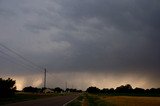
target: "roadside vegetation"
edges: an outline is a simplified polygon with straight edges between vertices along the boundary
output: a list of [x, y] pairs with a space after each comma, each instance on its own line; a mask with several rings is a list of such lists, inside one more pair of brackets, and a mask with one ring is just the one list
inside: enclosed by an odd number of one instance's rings
[[117, 89], [112, 88], [108, 89], [109, 88], [100, 89], [96, 87], [91, 87], [87, 88], [86, 92], [81, 95], [82, 96], [81, 98], [83, 99], [77, 99], [72, 102], [66, 106], [160, 106], [160, 88], [142, 89], [144, 88], [135, 88], [133, 89], [131, 85], [127, 84], [128, 85], [122, 85], [116, 88]]
[[23, 88], [23, 90], [22, 91], [18, 91], [17, 92], [15, 84], [17, 82], [9, 78], [8, 79], [4, 79], [0, 78], [0, 105], [8, 104], [22, 101], [26, 101], [35, 99], [46, 98], [56, 96], [69, 95], [75, 93], [80, 93], [80, 96], [76, 99], [67, 105], [68, 106], [160, 106], [160, 88], [142, 89], [144, 88], [135, 88], [133, 89], [131, 85], [127, 84], [128, 85], [122, 85], [116, 88], [117, 89], [112, 88], [108, 89], [109, 88], [100, 89], [96, 87], [92, 87], [87, 88], [86, 92], [83, 92], [82, 94], [82, 90], [72, 89], [67, 88], [66, 90], [61, 89], [60, 87], [52, 88], [38, 88], [30, 86], [28, 87]]
[[125, 84], [127, 85], [122, 85], [116, 88], [117, 89], [112, 88], [108, 89], [110, 88], [106, 88], [100, 89], [96, 87], [92, 87], [92, 86], [88, 88], [87, 88], [86, 92], [93, 94], [105, 95], [110, 96], [145, 96], [156, 97], [160, 97], [160, 88], [142, 89], [144, 88], [134, 88], [134, 90], [130, 84]]
[[67, 105], [68, 106], [160, 106], [160, 97], [148, 97], [132, 96], [113, 96], [103, 95], [95, 94], [85, 93], [78, 98], [72, 102]]
[[78, 97], [78, 98], [67, 105], [68, 106], [115, 106], [113, 105], [109, 102], [108, 102], [104, 99], [100, 98], [102, 97], [94, 94], [84, 93], [82, 95]]
[[101, 98], [101, 96], [90, 94], [86, 94], [86, 101], [88, 102], [88, 106], [114, 106], [112, 103], [105, 100]]
[[11, 97], [15, 95], [16, 87], [15, 85], [16, 81], [9, 78], [8, 79], [4, 79], [0, 78], [0, 98], [2, 98]]
[[12, 78], [4, 79], [0, 78], [0, 105], [8, 104], [18, 102], [31, 100], [45, 98], [56, 96], [62, 96], [69, 95], [76, 92], [77, 93], [81, 92], [81, 90], [73, 89], [71, 89], [67, 88], [66, 91], [65, 91], [59, 87], [53, 88], [39, 88], [30, 86], [26, 87], [24, 87], [22, 91], [17, 91], [16, 88], [15, 83], [16, 85], [16, 81], [11, 79]]
[[50, 97], [59, 95], [57, 94], [40, 94], [28, 93], [20, 92], [16, 92], [14, 96], [10, 97], [2, 98], [0, 98], [0, 105], [8, 104], [18, 102], [32, 100], [37, 99]]

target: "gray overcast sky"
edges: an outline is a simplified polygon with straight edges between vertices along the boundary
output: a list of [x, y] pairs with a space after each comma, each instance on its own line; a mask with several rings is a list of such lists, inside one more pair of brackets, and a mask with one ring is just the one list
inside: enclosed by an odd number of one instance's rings
[[[72, 86], [83, 89], [91, 85], [101, 87], [113, 87], [128, 83], [132, 84], [135, 87], [160, 87], [160, 78], [159, 80], [160, 72], [160, 0], [0, 0], [0, 43], [16, 51], [33, 62], [42, 67], [46, 67], [49, 74], [47, 79], [48, 83], [48, 87], [53, 87], [57, 86], [64, 87], [66, 81]], [[39, 86], [43, 86], [43, 76], [42, 78], [43, 71], [35, 68], [30, 64], [22, 60], [18, 57], [1, 46], [0, 47], [0, 77], [12, 77], [17, 80], [17, 87], [20, 89], [28, 85]]]

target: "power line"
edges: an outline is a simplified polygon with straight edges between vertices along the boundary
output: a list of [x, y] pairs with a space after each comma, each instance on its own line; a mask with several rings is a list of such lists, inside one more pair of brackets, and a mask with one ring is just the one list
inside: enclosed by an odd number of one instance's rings
[[[55, 79], [53, 80], [59, 80], [57, 81], [61, 82], [62, 85], [62, 83], [66, 85], [66, 81], [63, 79], [61, 79], [63, 78], [56, 75], [54, 74], [56, 73], [52, 73], [47, 71], [47, 76], [53, 78]], [[65, 85], [64, 88], [66, 87]]]
[[[29, 71], [30, 70], [31, 71], [32, 70], [33, 72], [33, 68], [29, 66], [24, 64], [24, 63], [20, 61], [16, 61], [16, 60], [11, 58], [14, 58], [8, 54], [7, 53], [0, 50], [0, 53], [4, 55], [4, 56], [1, 56], [4, 58], [8, 60], [9, 60], [10, 63], [17, 64], [21, 66]], [[5, 55], [7, 57], [4, 57]], [[10, 57], [10, 58], [9, 59], [9, 57]]]
[[0, 42], [0, 46], [15, 54], [17, 56], [23, 60], [29, 63], [33, 66], [38, 68], [42, 70], [43, 69], [45, 69], [39, 66], [33, 62], [29, 60], [14, 50], [8, 47], [1, 43]]
[[[19, 65], [27, 70], [24, 71], [36, 71], [41, 72], [37, 70], [33, 70], [33, 65], [32, 67], [28, 65], [24, 64], [24, 60], [23, 63], [21, 59], [21, 62], [18, 58], [19, 61], [15, 61], [18, 59], [16, 57], [12, 56], [8, 53], [5, 52], [7, 51], [2, 51], [0, 48], [0, 54], [3, 54], [1, 55], [0, 56], [1, 57], [6, 60], [10, 60], [6, 62], [8, 62]], [[46, 85], [46, 77], [45, 79], [45, 87]], [[20, 67], [19, 66], [19, 68], [20, 68]], [[35, 67], [34, 66], [34, 68], [35, 68]], [[42, 70], [41, 69], [41, 71], [42, 71]]]
[[[19, 57], [20, 59], [24, 61], [37, 68], [42, 70], [42, 67], [39, 66], [33, 62], [28, 59], [17, 52], [16, 51], [15, 49], [12, 49], [8, 47], [1, 43], [0, 42], [1, 49], [3, 46], [3, 48], [12, 53]], [[44, 69], [44, 88], [46, 88], [46, 69]], [[10, 55], [5, 52], [4, 52], [0, 50], [0, 54], [1, 52], [2, 54], [7, 56], [8, 58], [8, 56], [11, 57]], [[24, 64], [23, 63], [23, 65], [24, 65]]]
[[[22, 66], [28, 69], [33, 69], [35, 67], [28, 65], [30, 64], [25, 64], [24, 61], [22, 61], [10, 55], [5, 52], [0, 50], [0, 53], [4, 55], [3, 58], [7, 59], [8, 60], [12, 63], [14, 63]], [[5, 57], [4, 58], [4, 56], [5, 56]]]

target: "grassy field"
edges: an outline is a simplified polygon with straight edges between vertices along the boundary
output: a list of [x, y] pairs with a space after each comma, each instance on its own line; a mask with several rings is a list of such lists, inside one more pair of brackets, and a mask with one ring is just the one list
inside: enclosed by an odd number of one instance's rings
[[85, 93], [83, 94], [76, 100], [67, 105], [68, 106], [160, 106], [160, 97], [142, 97], [136, 96], [138, 97], [134, 96], [110, 96], [94, 95], [86, 93]]
[[[112, 96], [96, 95], [86, 93], [82, 93], [77, 99], [67, 105], [68, 106], [160, 106], [160, 97], [151, 97], [129, 96]], [[57, 93], [51, 94], [41, 94], [25, 93], [17, 93], [14, 97], [10, 98], [0, 98], [0, 105], [2, 105], [17, 102], [31, 100], [35, 99], [51, 97], [54, 96], [65, 95], [67, 94], [55, 94]]]
[[80, 97], [75, 100], [67, 105], [68, 106], [114, 106], [108, 102], [107, 102], [101, 98], [101, 96], [94, 95], [86, 93], [82, 93], [84, 94], [80, 95]]
[[109, 96], [105, 96], [100, 98], [102, 98], [102, 99], [116, 106], [160, 106], [160, 97], [137, 97], [133, 96], [135, 97], [129, 96], [113, 96], [107, 97]]
[[0, 98], [0, 105], [8, 104], [22, 101], [26, 101], [36, 99], [45, 98], [55, 96], [64, 95], [62, 94], [56, 94], [58, 93], [50, 94], [46, 94], [40, 93], [42, 94], [39, 93], [35, 94], [37, 93], [33, 94], [35, 93], [30, 93], [18, 92], [20, 93], [15, 93], [17, 94], [13, 97], [7, 98]]

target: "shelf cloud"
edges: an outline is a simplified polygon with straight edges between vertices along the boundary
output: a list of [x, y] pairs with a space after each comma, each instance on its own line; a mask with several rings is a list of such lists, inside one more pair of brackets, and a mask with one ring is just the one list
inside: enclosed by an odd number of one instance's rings
[[[106, 86], [103, 82], [104, 87], [110, 86], [111, 87], [117, 85], [116, 80], [118, 79], [125, 83], [131, 83], [132, 85], [139, 86], [143, 82], [142, 87], [160, 87], [160, 81], [159, 77], [160, 73], [160, 22], [160, 1], [158, 0], [151, 1], [151, 0], [107, 0], [39, 0], [34, 0], [30, 1], [24, 0], [16, 0], [12, 1], [6, 0], [0, 0], [0, 42], [10, 48], [13, 49], [38, 65], [47, 68], [48, 72], [51, 75], [48, 80], [48, 86], [51, 87], [55, 86], [57, 80], [59, 82], [59, 86], [63, 87], [63, 83], [66, 81], [73, 82], [73, 85], [80, 82], [83, 89], [94, 84], [89, 82], [90, 77], [92, 76], [94, 81], [102, 80], [106, 81]], [[42, 73], [43, 75], [43, 70], [39, 70], [27, 63], [22, 61], [16, 56], [0, 46], [0, 68], [0, 73], [1, 77], [13, 75], [15, 78], [27, 76], [24, 74], [30, 75]], [[60, 77], [50, 77], [55, 74]], [[95, 86], [101, 86], [97, 83], [95, 83]], [[129, 77], [131, 80], [125, 82]], [[56, 80], [53, 85], [52, 80]], [[23, 68], [28, 66], [30, 69]], [[102, 77], [96, 77], [97, 74]], [[83, 81], [78, 79], [83, 78]], [[6, 52], [9, 56], [5, 55]]]

